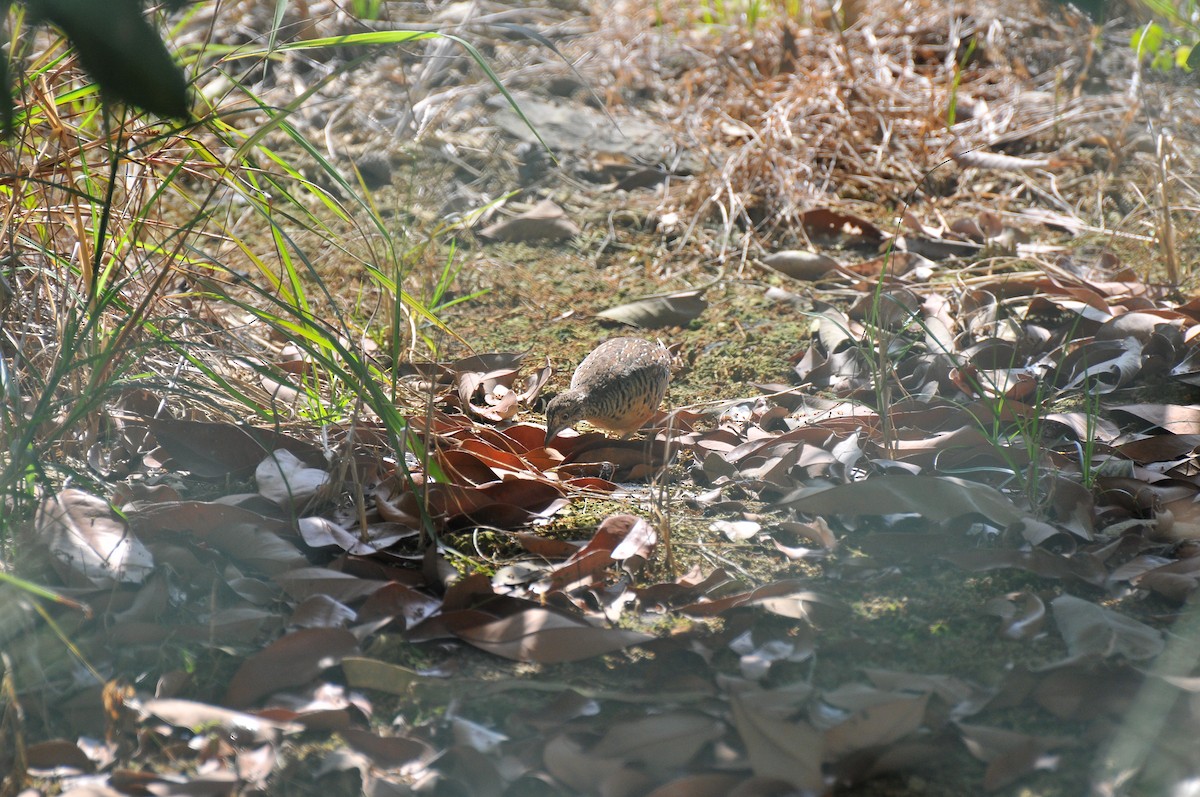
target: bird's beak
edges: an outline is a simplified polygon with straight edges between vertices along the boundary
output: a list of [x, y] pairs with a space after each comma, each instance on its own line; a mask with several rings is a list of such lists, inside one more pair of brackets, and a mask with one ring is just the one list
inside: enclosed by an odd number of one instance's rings
[[544, 443], [544, 447], [549, 448], [552, 441], [562, 429], [560, 428], [555, 428], [548, 425]]

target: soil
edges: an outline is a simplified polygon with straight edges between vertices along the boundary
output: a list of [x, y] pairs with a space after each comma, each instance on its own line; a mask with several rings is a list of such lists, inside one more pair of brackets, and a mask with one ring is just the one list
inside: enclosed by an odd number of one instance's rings
[[[631, 332], [596, 315], [628, 301], [673, 291], [702, 289], [709, 306], [689, 323], [637, 331], [670, 345], [676, 362], [666, 408], [704, 411], [710, 426], [725, 408], [754, 404], [773, 385], [795, 383], [797, 362], [811, 345], [814, 301], [849, 306], [848, 292], [836, 283], [794, 281], [761, 264], [763, 254], [813, 245], [796, 216], [799, 207], [828, 207], [862, 216], [897, 235], [910, 208], [927, 223], [973, 216], [984, 206], [1012, 213], [1037, 203], [1002, 177], [939, 176], [918, 184], [908, 161], [877, 164], [870, 175], [840, 149], [857, 141], [827, 143], [800, 195], [790, 201], [776, 184], [740, 195], [745, 205], [728, 218], [732, 202], [703, 205], [746, 134], [737, 128], [745, 95], [722, 94], [752, 62], [744, 51], [763, 41], [741, 29], [680, 23], [645, 35], [616, 37], [601, 52], [622, 51], [629, 62], [613, 76], [585, 70], [615, 118], [640, 124], [639, 147], [659, 130], [661, 153], [687, 151], [687, 161], [667, 183], [629, 190], [614, 189], [618, 176], [635, 172], [641, 152], [596, 152], [581, 144], [558, 152], [560, 166], [543, 163], [534, 179], [524, 179], [514, 126], [497, 123], [495, 106], [453, 105], [443, 129], [388, 145], [388, 183], [372, 190], [372, 201], [398, 233], [406, 290], [431, 303], [449, 262], [454, 273], [436, 314], [452, 333], [422, 325], [433, 346], [420, 356], [445, 361], [471, 353], [520, 351], [530, 366], [548, 359], [556, 372], [540, 397], [516, 418], [541, 423], [545, 400], [567, 386], [572, 369], [600, 340]], [[970, 572], [922, 550], [884, 562], [858, 548], [850, 529], [837, 529], [847, 542], [829, 557], [790, 561], [767, 543], [728, 540], [711, 525], [727, 516], [696, 501], [702, 490], [684, 456], [651, 485], [631, 486], [630, 497], [578, 501], [535, 530], [548, 537], [587, 540], [604, 518], [618, 511], [643, 515], [670, 533], [676, 572], [670, 574], [661, 555], [640, 578], [650, 584], [691, 570], [723, 567], [752, 586], [799, 577], [849, 609], [814, 619], [815, 655], [771, 668], [767, 687], [799, 682], [831, 690], [873, 669], [958, 677], [984, 688], [999, 687], [1012, 672], [1064, 658], [1067, 648], [1056, 633], [1017, 642], [998, 635], [996, 618], [980, 610], [993, 598], [1029, 591], [1047, 603], [1077, 586], [1015, 570]], [[417, 727], [450, 713], [501, 731], [522, 728], [511, 716], [536, 714], [560, 697], [545, 685], [568, 683], [584, 693], [618, 695], [664, 681], [737, 674], [739, 663], [727, 644], [748, 628], [764, 638], [802, 640], [808, 625], [781, 617], [734, 615], [720, 621], [646, 613], [621, 619], [626, 626], [650, 631], [666, 643], [567, 665], [514, 664], [461, 645], [411, 645], [396, 635], [379, 634], [364, 654], [418, 670], [450, 675], [442, 689], [422, 687], [403, 697], [375, 695], [375, 724]], [[1031, 121], [1005, 152], [1012, 157], [1034, 156], [1040, 148], [1078, 159], [1061, 173], [1061, 200], [1044, 202], [1059, 211], [1094, 201], [1097, 169], [1110, 180], [1095, 211], [1114, 213], [1122, 228], [1147, 233], [1155, 224], [1137, 198], [1147, 185], [1144, 161], [1123, 170], [1097, 163], [1123, 147], [1113, 142], [1128, 132], [1129, 121], [1107, 114], [1089, 142], [1076, 119], [1058, 129]], [[1092, 724], [1058, 719], [1043, 711], [992, 708], [968, 721], [1067, 740], [1040, 768], [996, 793], [1034, 797], [1073, 797], [1087, 792], [1096, 755]], [[915, 770], [882, 775], [836, 790], [843, 795], [956, 797], [981, 793], [985, 766], [949, 737], [931, 740], [945, 747]], [[544, 198], [553, 199], [581, 229], [580, 235], [558, 242], [487, 242], [477, 232], [487, 223]], [[384, 298], [352, 257], [325, 250], [320, 275], [387, 350], [379, 308]], [[1082, 257], [1103, 244], [1143, 274], [1161, 271], [1161, 256], [1139, 241], [1029, 224], [1038, 240], [1062, 255]], [[711, 133], [700, 143], [682, 111], [659, 123], [653, 110], [697, 89], [706, 71], [694, 65], [710, 58], [730, 70], [714, 81], [692, 122], [716, 125], [714, 107], [730, 105], [725, 149]], [[491, 572], [515, 551], [503, 532], [448, 534], [445, 544], [466, 554], [458, 566]], [[595, 101], [569, 75], [547, 55], [542, 73], [513, 87], [594, 110]], [[323, 763], [331, 744], [306, 742], [289, 748], [289, 761], [271, 787], [275, 794], [298, 793]], [[632, 12], [624, 22], [571, 16], [582, 36], [561, 45], [574, 53], [645, 18]], [[515, 190], [504, 206], [470, 228], [433, 234], [462, 207]], [[1121, 601], [1121, 612], [1157, 625], [1177, 608], [1153, 598]], [[930, 284], [967, 278], [985, 259], [939, 263]], [[1180, 211], [1177, 220], [1181, 257], [1190, 260], [1198, 245], [1193, 215]], [[845, 263], [866, 261], [876, 252], [845, 242], [815, 248]], [[362, 227], [331, 222], [351, 254], [370, 258], [370, 245], [354, 239]], [[741, 508], [767, 525], [791, 518], [787, 511], [746, 500]], [[215, 685], [228, 677], [228, 662], [215, 655], [192, 668]], [[713, 660], [669, 646], [671, 638], [704, 635]], [[361, 128], [346, 136], [343, 155], [378, 140], [380, 130]], [[358, 781], [337, 775], [322, 780], [322, 791], [354, 794]], [[347, 77], [361, 92], [360, 102], [378, 107], [370, 74]], [[954, 45], [943, 38], [914, 45], [933, 48], [928, 62], [941, 66]], [[596, 728], [632, 710], [619, 700], [607, 700]], [[651, 84], [641, 69], [656, 46], [655, 65], [674, 64]], [[501, 63], [518, 58], [520, 47], [501, 43], [487, 53]], [[1092, 79], [1110, 83], [1133, 68], [1125, 60]], [[1044, 91], [1021, 67], [1004, 78]], [[377, 84], [394, 64], [383, 58], [370, 64]], [[1044, 54], [1009, 52], [1011, 59], [1033, 65]], [[1018, 272], [1032, 266], [1009, 256], [1001, 267]], [[840, 169], [857, 170], [854, 182], [838, 183]], [[814, 74], [811, 92], [829, 88]], [[705, 35], [722, 43], [691, 44]], [[1060, 21], [1057, 9], [1040, 12]], [[619, 169], [604, 161], [619, 155]]]

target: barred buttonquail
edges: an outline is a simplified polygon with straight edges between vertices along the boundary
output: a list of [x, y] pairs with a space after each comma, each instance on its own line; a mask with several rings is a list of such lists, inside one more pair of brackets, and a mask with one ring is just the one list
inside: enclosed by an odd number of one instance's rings
[[586, 357], [574, 372], [569, 389], [554, 397], [546, 408], [547, 423], [546, 446], [560, 432], [581, 420], [586, 420], [603, 429], [628, 434], [638, 429], [654, 415], [666, 392], [670, 377], [670, 354], [664, 346], [638, 338], [622, 337], [610, 340], [600, 345]]

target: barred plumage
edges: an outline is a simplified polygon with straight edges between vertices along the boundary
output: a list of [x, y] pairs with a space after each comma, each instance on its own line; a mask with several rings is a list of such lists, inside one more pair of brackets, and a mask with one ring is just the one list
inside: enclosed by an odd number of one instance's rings
[[547, 406], [547, 446], [557, 434], [580, 420], [586, 420], [600, 428], [625, 434], [635, 431], [653, 416], [665, 395], [670, 379], [670, 354], [664, 346], [638, 338], [624, 337], [610, 340], [600, 345], [585, 358], [574, 372], [569, 389], [553, 398]]

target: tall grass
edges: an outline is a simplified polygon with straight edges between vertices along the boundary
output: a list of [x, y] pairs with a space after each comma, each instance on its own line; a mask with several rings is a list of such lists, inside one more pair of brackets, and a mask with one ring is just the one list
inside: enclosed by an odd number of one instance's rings
[[[188, 49], [185, 66], [199, 84], [220, 71], [231, 87], [218, 103], [197, 110], [199, 124], [186, 130], [104, 105], [96, 88], [77, 68], [65, 42], [46, 31], [32, 31], [15, 11], [9, 15], [18, 108], [15, 136], [0, 146], [0, 203], [5, 221], [0, 352], [0, 543], [15, 518], [26, 517], [43, 495], [69, 480], [94, 484], [104, 475], [96, 460], [127, 420], [121, 401], [135, 389], [147, 388], [158, 401], [157, 413], [218, 415], [235, 420], [281, 423], [298, 417], [329, 424], [366, 416], [386, 428], [399, 469], [406, 470], [404, 451], [420, 452], [420, 444], [408, 430], [406, 398], [397, 391], [397, 370], [372, 357], [366, 314], [347, 307], [330, 286], [313, 253], [359, 267], [385, 300], [386, 334], [377, 334], [397, 361], [419, 352], [432, 357], [435, 338], [453, 334], [440, 320], [456, 271], [451, 247], [426, 301], [406, 288], [413, 272], [454, 230], [447, 226], [407, 233], [419, 242], [400, 246], [359, 182], [344, 176], [290, 119], [317, 90], [319, 83], [282, 108], [272, 106], [229, 69], [263, 62], [290, 49], [395, 44], [441, 36], [432, 32], [387, 31], [235, 51], [208, 42]], [[299, 381], [279, 368], [263, 338], [271, 336], [291, 342], [308, 364]], [[301, 398], [292, 404], [275, 400], [269, 381], [294, 385]], [[499, 80], [469, 43], [455, 39], [499, 86]]]

